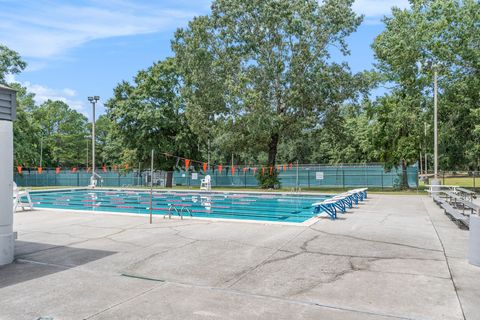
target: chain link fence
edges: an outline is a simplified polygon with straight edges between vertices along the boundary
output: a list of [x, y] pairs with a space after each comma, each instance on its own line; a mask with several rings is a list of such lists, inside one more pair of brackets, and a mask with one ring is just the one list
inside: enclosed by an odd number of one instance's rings
[[[304, 189], [315, 188], [339, 188], [370, 187], [382, 189], [391, 189], [399, 186], [403, 172], [398, 167], [386, 172], [382, 164], [320, 165], [292, 165], [278, 166], [274, 169], [278, 171], [281, 188], [300, 188]], [[192, 169], [188, 171], [180, 170], [173, 172], [173, 186], [180, 186], [199, 187], [201, 179], [207, 174], [212, 177], [212, 187], [221, 187], [254, 188], [259, 186], [255, 175], [262, 171], [269, 175], [270, 167], [235, 166], [234, 172], [229, 166], [224, 166], [220, 172], [217, 168], [209, 170], [205, 173], [201, 170]], [[21, 173], [15, 172], [14, 179], [17, 185], [24, 187], [45, 187], [49, 186], [82, 187], [89, 185], [91, 172], [80, 170], [75, 172], [67, 171], [56, 172], [54, 168], [50, 169], [46, 168], [40, 173], [33, 169], [23, 169]], [[136, 170], [122, 171], [100, 170], [96, 172], [100, 175], [99, 185], [105, 187], [136, 187], [149, 186], [152, 178], [149, 170]], [[407, 175], [409, 188], [418, 188], [418, 171], [416, 166], [407, 167]], [[155, 170], [153, 174], [153, 185], [162, 187], [166, 185], [167, 172]]]

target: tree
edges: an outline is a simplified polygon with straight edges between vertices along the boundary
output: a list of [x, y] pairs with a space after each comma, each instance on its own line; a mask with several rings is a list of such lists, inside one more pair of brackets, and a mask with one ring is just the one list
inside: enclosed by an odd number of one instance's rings
[[299, 136], [302, 131], [318, 126], [328, 110], [356, 97], [358, 78], [352, 75], [346, 63], [331, 63], [331, 52], [346, 55], [348, 51], [345, 38], [356, 29], [362, 20], [351, 10], [352, 0], [327, 0], [320, 4], [315, 0], [249, 1], [233, 0], [218, 0], [213, 2], [211, 15], [194, 18], [186, 29], [178, 29], [172, 45], [184, 83], [182, 94], [186, 103], [186, 114], [191, 128], [205, 143], [213, 137], [225, 137], [225, 145], [237, 153], [256, 155], [262, 152], [267, 154], [267, 165], [275, 166], [279, 144], [284, 140]]
[[43, 162], [44, 166], [75, 166], [84, 162], [86, 151], [86, 145], [85, 141], [87, 133], [86, 129], [87, 117], [72, 109], [65, 103], [61, 101], [56, 101], [48, 100], [34, 110], [33, 117], [35, 120], [35, 124], [39, 129], [38, 137], [42, 140], [43, 150]]
[[14, 141], [14, 163], [17, 165], [24, 165], [33, 164], [37, 162], [39, 158], [39, 142], [38, 129], [31, 115], [35, 108], [34, 93], [28, 93], [26, 88], [17, 83], [9, 84], [9, 86], [17, 91], [16, 97], [17, 101], [16, 119], [13, 123]]
[[[108, 117], [114, 122], [114, 135], [121, 139], [124, 148], [135, 150], [137, 161], [150, 166], [151, 150], [156, 150], [157, 154], [166, 153], [195, 159], [199, 157], [197, 140], [190, 130], [184, 114], [184, 108], [179, 92], [180, 84], [180, 77], [177, 71], [174, 59], [169, 58], [158, 62], [146, 70], [139, 71], [134, 80], [134, 84], [123, 81], [114, 90], [114, 97], [106, 103]], [[156, 167], [171, 171], [176, 164], [176, 159], [172, 158], [156, 157]], [[171, 187], [171, 175], [166, 184]]]
[[393, 9], [391, 17], [384, 19], [385, 29], [375, 40], [372, 46], [377, 60], [377, 68], [385, 83], [392, 87], [391, 91], [376, 101], [371, 112], [374, 122], [374, 130], [379, 130], [379, 134], [375, 134], [377, 147], [382, 148], [382, 159], [387, 162], [387, 167], [402, 165], [404, 173], [402, 181], [406, 184], [405, 166], [417, 161], [424, 122], [432, 123], [432, 93], [433, 73], [431, 68], [425, 68], [427, 62], [433, 62], [439, 74], [439, 100], [440, 164], [443, 169], [457, 169], [469, 167], [474, 163], [478, 164], [478, 137], [475, 137], [475, 110], [478, 106], [480, 90], [478, 78], [480, 35], [478, 25], [480, 18], [480, 3], [472, 0], [427, 0], [412, 2], [411, 9]]
[[5, 76], [8, 74], [15, 74], [19, 73], [26, 68], [27, 64], [23, 61], [18, 53], [1, 44], [0, 45], [0, 83], [6, 84]]

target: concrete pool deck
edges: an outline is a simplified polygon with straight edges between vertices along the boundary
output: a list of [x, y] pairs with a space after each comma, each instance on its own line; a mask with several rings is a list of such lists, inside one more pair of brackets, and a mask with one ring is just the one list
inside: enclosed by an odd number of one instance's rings
[[0, 319], [36, 319], [43, 316], [58, 319], [351, 319], [419, 319], [480, 319], [480, 269], [467, 263], [468, 231], [458, 229], [427, 196], [401, 196], [372, 194], [367, 201], [335, 221], [325, 218], [310, 226], [295, 226], [198, 220], [168, 220], [156, 216], [151, 226], [146, 217], [41, 211], [15, 213], [15, 227], [18, 234], [15, 263], [0, 268]]

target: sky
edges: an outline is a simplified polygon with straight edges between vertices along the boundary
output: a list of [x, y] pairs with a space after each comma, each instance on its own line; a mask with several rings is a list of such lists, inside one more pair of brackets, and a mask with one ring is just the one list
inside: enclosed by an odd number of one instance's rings
[[[36, 94], [35, 100], [39, 104], [49, 99], [64, 101], [76, 110], [91, 118], [91, 106], [87, 100], [87, 96], [98, 95], [101, 99], [97, 107], [97, 116], [104, 112], [103, 103], [111, 97], [115, 86], [123, 80], [130, 81], [140, 69], [148, 68], [156, 61], [172, 55], [170, 42], [176, 29], [187, 25], [188, 21], [195, 16], [209, 14], [211, 0], [104, 0], [100, 1], [86, 0], [63, 1], [41, 0], [0, 0], [0, 43], [18, 52], [29, 65], [21, 74], [8, 77], [9, 82], [19, 82], [31, 92]], [[342, 59], [349, 63], [353, 72], [372, 68], [374, 62], [373, 53], [370, 46], [374, 39], [383, 29], [381, 20], [384, 15], [389, 15], [392, 6], [403, 8], [408, 7], [408, 0], [356, 0], [353, 7], [356, 12], [365, 16], [362, 25], [348, 39], [351, 55]]]

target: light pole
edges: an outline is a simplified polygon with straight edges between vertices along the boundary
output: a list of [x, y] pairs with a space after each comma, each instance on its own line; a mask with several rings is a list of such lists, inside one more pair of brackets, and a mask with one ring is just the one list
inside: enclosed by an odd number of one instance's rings
[[96, 186], [96, 182], [95, 163], [95, 106], [98, 101], [101, 98], [98, 96], [91, 96], [87, 98], [89, 102], [92, 103], [93, 110], [92, 119], [92, 171], [91, 182], [91, 186]]
[[[434, 79], [433, 78], [434, 84], [434, 178], [431, 183], [433, 185], [437, 185], [441, 183], [438, 179], [438, 64], [431, 61], [425, 62], [426, 69], [432, 70]], [[420, 62], [420, 68], [423, 66]]]

